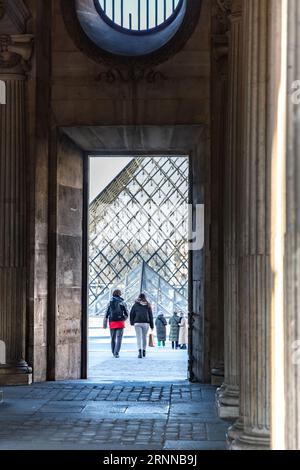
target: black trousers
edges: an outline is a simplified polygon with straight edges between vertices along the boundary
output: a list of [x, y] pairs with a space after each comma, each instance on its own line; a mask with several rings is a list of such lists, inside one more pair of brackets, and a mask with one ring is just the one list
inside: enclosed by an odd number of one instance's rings
[[119, 354], [121, 348], [124, 330], [125, 329], [112, 329], [110, 330], [111, 336], [111, 347], [113, 355]]
[[179, 346], [179, 342], [177, 341], [172, 341], [172, 349], [177, 349]]

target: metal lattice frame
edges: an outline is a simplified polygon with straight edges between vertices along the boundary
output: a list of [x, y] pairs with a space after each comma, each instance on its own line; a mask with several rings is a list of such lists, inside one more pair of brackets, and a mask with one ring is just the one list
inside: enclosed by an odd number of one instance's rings
[[90, 240], [89, 293], [90, 307], [108, 289], [116, 285], [133, 269], [141, 262], [145, 262], [166, 281], [183, 295], [187, 295], [188, 271], [187, 227], [188, 219], [188, 159], [184, 157], [143, 157], [133, 159], [130, 163], [120, 174], [90, 205], [90, 221], [89, 226]]

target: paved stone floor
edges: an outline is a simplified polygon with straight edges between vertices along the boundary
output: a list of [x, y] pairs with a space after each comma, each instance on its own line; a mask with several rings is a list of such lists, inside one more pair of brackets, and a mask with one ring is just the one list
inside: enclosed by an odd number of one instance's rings
[[116, 361], [112, 356], [110, 348], [110, 335], [108, 330], [104, 330], [98, 327], [100, 323], [100, 319], [93, 319], [92, 327], [89, 330], [89, 378], [98, 382], [102, 380], [133, 381], [159, 381], [163, 380], [170, 381], [184, 380], [187, 378], [188, 360], [188, 355], [186, 350], [171, 350], [171, 344], [168, 340], [165, 348], [158, 348], [156, 340], [156, 347], [147, 349], [147, 363], [137, 359], [137, 350], [135, 332], [133, 328], [129, 326], [126, 328], [119, 360]]
[[164, 382], [131, 383], [113, 382], [96, 383], [84, 381], [36, 384], [29, 387], [4, 387], [4, 403], [0, 405], [0, 450], [20, 449], [91, 450], [160, 450], [165, 449], [180, 450], [225, 449], [225, 434], [228, 424], [218, 419], [215, 412], [214, 401], [215, 388], [181, 381], [176, 383]]

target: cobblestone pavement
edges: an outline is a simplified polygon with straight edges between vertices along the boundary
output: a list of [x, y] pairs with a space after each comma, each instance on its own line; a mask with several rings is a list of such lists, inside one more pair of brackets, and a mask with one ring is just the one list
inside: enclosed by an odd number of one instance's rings
[[225, 449], [225, 432], [229, 424], [218, 419], [215, 412], [214, 401], [215, 388], [186, 382], [170, 383], [108, 383], [96, 384], [89, 381], [36, 384], [29, 387], [4, 387], [4, 402], [0, 407], [0, 449], [59, 449], [152, 450], [170, 449], [177, 450]]

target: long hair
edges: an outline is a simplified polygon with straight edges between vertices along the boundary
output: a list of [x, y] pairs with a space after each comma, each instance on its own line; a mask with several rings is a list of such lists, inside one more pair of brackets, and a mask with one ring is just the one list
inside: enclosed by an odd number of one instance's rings
[[148, 300], [147, 299], [145, 294], [143, 293], [141, 293], [138, 298], [137, 301], [138, 302], [145, 302], [149, 304]]

